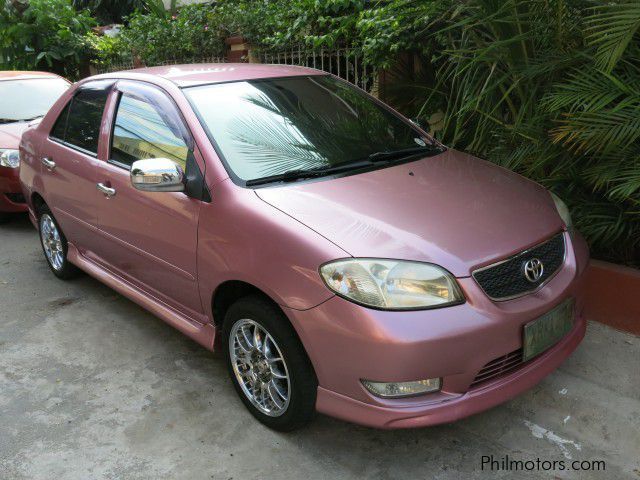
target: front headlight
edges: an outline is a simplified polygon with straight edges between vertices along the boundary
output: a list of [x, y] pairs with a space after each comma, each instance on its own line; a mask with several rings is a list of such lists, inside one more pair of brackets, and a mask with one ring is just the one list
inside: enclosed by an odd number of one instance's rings
[[11, 149], [0, 149], [0, 166], [11, 168], [19, 168], [20, 162], [19, 151]]
[[456, 281], [446, 270], [433, 264], [405, 261], [374, 259], [349, 259], [327, 263], [320, 268], [321, 275], [328, 287], [337, 294], [357, 303], [376, 308], [388, 310], [419, 309], [439, 307], [460, 303], [465, 300]]
[[554, 202], [559, 215], [565, 224], [568, 231], [571, 232], [573, 231], [573, 225], [571, 216], [568, 208], [564, 202], [556, 195], [554, 193], [550, 192], [552, 198]]

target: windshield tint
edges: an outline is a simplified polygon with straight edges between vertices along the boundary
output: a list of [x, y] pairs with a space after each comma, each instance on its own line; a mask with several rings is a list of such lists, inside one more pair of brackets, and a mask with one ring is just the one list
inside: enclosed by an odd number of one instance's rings
[[293, 170], [316, 170], [365, 160], [374, 153], [407, 149], [424, 146], [431, 142], [410, 125], [347, 83], [328, 76], [310, 76], [216, 84], [184, 89], [187, 97], [217, 144], [228, 167], [240, 179], [246, 181], [277, 175]]
[[56, 100], [69, 88], [69, 84], [65, 80], [58, 78], [40, 78], [36, 79], [13, 80], [0, 81], [0, 121], [4, 122], [26, 120], [45, 115]]

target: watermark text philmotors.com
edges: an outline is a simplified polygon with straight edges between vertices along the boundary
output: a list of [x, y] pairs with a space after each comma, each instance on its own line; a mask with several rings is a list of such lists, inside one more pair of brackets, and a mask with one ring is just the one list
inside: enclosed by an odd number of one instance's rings
[[586, 459], [578, 460], [566, 459], [554, 460], [550, 460], [539, 458], [515, 458], [508, 455], [497, 457], [493, 455], [483, 455], [481, 458], [481, 470], [486, 471], [580, 471], [606, 471], [606, 466], [605, 461], [597, 459], [591, 460]]

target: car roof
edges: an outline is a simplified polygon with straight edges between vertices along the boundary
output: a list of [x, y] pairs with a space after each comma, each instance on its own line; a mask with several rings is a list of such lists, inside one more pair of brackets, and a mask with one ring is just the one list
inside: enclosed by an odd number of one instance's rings
[[0, 81], [15, 80], [21, 80], [43, 78], [63, 78], [53, 73], [38, 71], [0, 71]]
[[185, 87], [216, 83], [258, 79], [316, 75], [325, 75], [326, 73], [315, 69], [289, 65], [277, 65], [242, 63], [208, 63], [202, 64], [171, 65], [142, 68], [99, 75], [90, 79], [115, 78], [149, 80], [153, 77], [161, 77], [174, 83], [179, 87]]

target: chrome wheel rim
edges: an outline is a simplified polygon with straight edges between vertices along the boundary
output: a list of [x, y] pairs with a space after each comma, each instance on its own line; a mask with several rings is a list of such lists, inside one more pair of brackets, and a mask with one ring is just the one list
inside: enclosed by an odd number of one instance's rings
[[40, 221], [40, 232], [43, 248], [47, 259], [51, 266], [57, 271], [62, 269], [64, 261], [64, 255], [61, 236], [51, 216], [47, 214], [42, 214]]
[[231, 362], [235, 376], [244, 394], [260, 412], [272, 417], [278, 417], [285, 413], [289, 405], [291, 393], [291, 384], [286, 363], [280, 349], [274, 339], [262, 325], [250, 319], [240, 319], [233, 325], [229, 339], [229, 349]]

